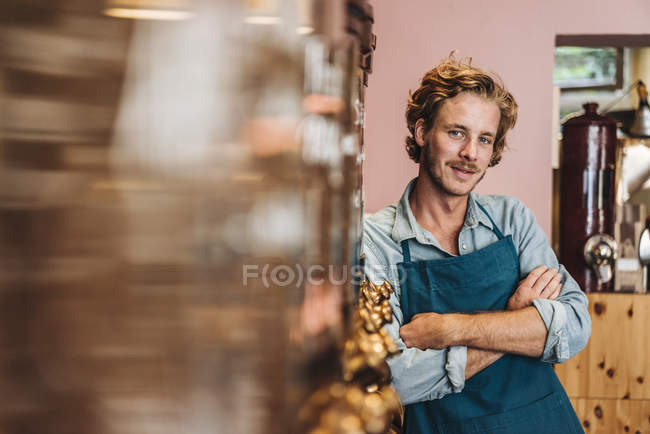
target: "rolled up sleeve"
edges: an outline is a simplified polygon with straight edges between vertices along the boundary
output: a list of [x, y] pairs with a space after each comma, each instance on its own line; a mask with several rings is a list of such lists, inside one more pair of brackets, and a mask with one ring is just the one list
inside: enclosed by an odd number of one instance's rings
[[[392, 385], [398, 393], [404, 404], [409, 404], [441, 398], [448, 394], [462, 391], [465, 383], [465, 369], [467, 357], [467, 348], [463, 346], [455, 346], [440, 350], [407, 348], [399, 336], [399, 328], [401, 324], [394, 315], [393, 322], [385, 327], [396, 342], [401, 353], [389, 359], [388, 362], [393, 379]], [[395, 312], [395, 305], [391, 303]]]
[[561, 363], [571, 358], [587, 345], [591, 332], [591, 321], [588, 311], [588, 300], [575, 281], [560, 264], [559, 270], [563, 277], [563, 288], [561, 294], [556, 300], [540, 299], [533, 300], [533, 304], [537, 309], [547, 328], [548, 334], [542, 360], [551, 363]]
[[403, 323], [403, 315], [400, 304], [398, 280], [396, 270], [380, 260], [381, 251], [364, 239], [364, 252], [366, 256], [366, 277], [375, 284], [380, 284], [386, 279], [395, 290], [389, 300], [393, 313], [393, 321], [384, 327], [395, 341], [401, 353], [389, 358], [388, 362], [393, 379], [392, 385], [396, 389], [404, 405], [441, 398], [448, 394], [462, 391], [465, 383], [465, 369], [467, 358], [467, 348], [463, 346], [455, 346], [440, 350], [427, 349], [407, 348], [399, 335], [399, 330]]
[[558, 270], [562, 276], [562, 291], [556, 300], [538, 299], [533, 300], [533, 305], [538, 311], [548, 331], [547, 338], [541, 360], [550, 363], [561, 363], [571, 358], [586, 346], [591, 334], [591, 320], [588, 311], [588, 299], [577, 283], [570, 275], [564, 266], [560, 265], [544, 233], [537, 223], [532, 213], [522, 203], [517, 211], [518, 215], [513, 221], [517, 222], [517, 227], [513, 232], [519, 240], [520, 277], [524, 279], [536, 266], [543, 265]]
[[554, 300], [542, 299], [537, 299], [532, 302], [538, 311], [547, 329], [548, 333], [543, 355], [542, 360], [549, 362], [556, 362], [568, 360], [569, 356], [569, 350], [568, 337], [565, 331], [567, 322], [565, 306], [562, 303]]

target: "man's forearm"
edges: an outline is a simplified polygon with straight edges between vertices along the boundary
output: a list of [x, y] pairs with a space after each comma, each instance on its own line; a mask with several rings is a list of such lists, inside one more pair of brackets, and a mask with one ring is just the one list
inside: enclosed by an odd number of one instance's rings
[[519, 354], [534, 357], [540, 357], [543, 352], [547, 335], [547, 329], [536, 308], [528, 307], [520, 310], [501, 312], [491, 312], [475, 314], [453, 314], [454, 334], [453, 332], [451, 345], [461, 345], [493, 351]]
[[504, 352], [499, 352], [474, 348], [467, 348], [467, 358], [465, 370], [465, 379], [467, 380], [493, 363], [503, 356]]

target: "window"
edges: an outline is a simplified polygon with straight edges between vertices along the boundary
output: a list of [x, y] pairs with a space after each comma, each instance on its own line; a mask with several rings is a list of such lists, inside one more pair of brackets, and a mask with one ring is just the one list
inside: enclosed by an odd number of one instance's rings
[[596, 89], [609, 90], [620, 89], [623, 84], [623, 48], [604, 47], [556, 46], [555, 52], [554, 85], [564, 90], [579, 89]]

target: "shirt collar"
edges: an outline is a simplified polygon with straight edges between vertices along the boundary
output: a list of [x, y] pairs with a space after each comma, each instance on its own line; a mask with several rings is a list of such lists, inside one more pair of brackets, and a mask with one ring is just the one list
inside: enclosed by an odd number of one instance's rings
[[493, 229], [493, 225], [486, 213], [479, 208], [478, 203], [479, 195], [471, 191], [469, 195], [468, 205], [468, 209], [466, 215], [465, 224], [467, 227], [474, 228], [480, 223], [490, 229]]
[[[404, 240], [414, 238], [421, 244], [430, 244], [434, 242], [429, 233], [418, 224], [412, 212], [409, 201], [409, 196], [417, 181], [417, 177], [408, 183], [400, 200], [397, 204], [395, 221], [392, 230], [391, 237], [396, 243], [400, 243]], [[478, 195], [471, 191], [468, 198], [468, 205], [465, 220], [465, 226], [469, 228], [474, 228], [480, 223], [489, 228], [493, 226], [486, 214], [478, 207], [477, 203]]]
[[409, 200], [409, 196], [417, 181], [417, 176], [408, 183], [400, 200], [397, 205], [395, 221], [393, 227], [391, 236], [396, 243], [400, 243], [406, 239], [415, 238], [422, 243], [426, 243], [423, 234], [420, 232], [423, 230], [417, 222], [410, 207]]

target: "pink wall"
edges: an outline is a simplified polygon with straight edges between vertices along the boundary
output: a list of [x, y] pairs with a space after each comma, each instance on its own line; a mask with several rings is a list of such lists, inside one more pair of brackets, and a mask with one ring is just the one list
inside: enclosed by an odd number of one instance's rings
[[415, 89], [422, 74], [448, 55], [452, 49], [459, 49], [459, 55], [472, 57], [475, 65], [496, 71], [516, 98], [520, 107], [518, 123], [509, 139], [511, 147], [499, 165], [489, 170], [487, 176], [477, 188], [477, 192], [512, 195], [520, 199], [532, 209], [543, 229], [550, 235], [552, 182], [551, 155], [551, 126], [553, 51], [556, 34], [650, 34], [650, 0], [554, 0], [542, 2], [535, 0], [498, 0], [488, 1], [466, 0], [374, 0], [373, 4], [375, 13], [374, 31], [379, 36], [367, 96], [366, 157], [364, 172], [367, 212], [373, 212], [399, 199], [405, 185], [417, 172], [417, 166], [408, 157], [404, 149], [404, 139], [407, 133], [404, 117], [405, 104], [409, 89]]

